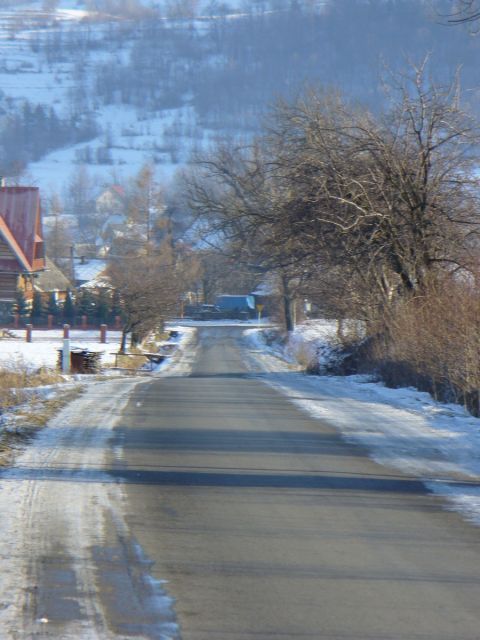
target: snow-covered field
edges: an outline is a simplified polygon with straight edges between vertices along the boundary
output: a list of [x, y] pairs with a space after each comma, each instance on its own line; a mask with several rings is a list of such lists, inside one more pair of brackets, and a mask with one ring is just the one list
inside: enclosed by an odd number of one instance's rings
[[390, 389], [377, 382], [373, 382], [366, 376], [311, 376], [301, 373], [292, 356], [294, 349], [316, 353], [324, 347], [327, 352], [334, 342], [334, 325], [320, 322], [318, 329], [301, 327], [282, 354], [276, 346], [267, 346], [259, 329], [246, 330], [252, 364], [264, 380], [286, 395], [295, 403], [311, 415], [327, 422], [340, 431], [349, 440], [365, 446], [373, 459], [383, 465], [420, 477], [430, 490], [447, 498], [452, 509], [459, 511], [469, 520], [480, 525], [480, 420], [471, 416], [461, 406], [436, 402], [430, 395], [412, 388]]
[[[34, 330], [32, 336], [32, 342], [26, 342], [26, 330], [12, 330], [13, 337], [0, 338], [0, 367], [6, 368], [11, 367], [24, 367], [31, 371], [43, 368], [55, 369], [58, 363], [59, 351], [63, 346], [63, 330]], [[121, 331], [107, 331], [107, 343], [101, 343], [99, 329], [95, 330], [70, 330], [70, 349], [80, 349], [101, 354], [100, 365], [107, 369], [114, 366], [121, 339]], [[185, 328], [182, 332], [182, 340], [186, 340], [194, 330]], [[169, 339], [169, 344], [177, 343], [177, 339]], [[155, 371], [160, 371], [165, 364], [155, 368]]]
[[[59, 351], [63, 345], [63, 330], [34, 330], [31, 344], [25, 341], [25, 330], [14, 330], [15, 338], [0, 338], [0, 366], [26, 366], [30, 371], [44, 367], [53, 369], [57, 366]], [[114, 364], [115, 357], [114, 353], [118, 351], [121, 335], [119, 331], [111, 331], [107, 333], [107, 344], [101, 344], [99, 331], [88, 330], [84, 331], [77, 330], [70, 333], [71, 349], [78, 348], [101, 353], [101, 364], [107, 366]]]
[[[42, 369], [57, 370], [59, 361], [59, 351], [63, 346], [63, 330], [34, 330], [32, 342], [26, 343], [24, 329], [10, 332], [17, 337], [0, 339], [0, 368], [34, 373]], [[0, 434], [3, 429], [7, 431], [15, 430], [23, 424], [28, 422], [28, 417], [40, 403], [58, 398], [65, 389], [69, 389], [73, 386], [94, 384], [98, 383], [98, 376], [74, 373], [61, 375], [64, 382], [26, 389], [21, 395], [22, 405], [0, 412]], [[114, 331], [107, 332], [107, 343], [101, 344], [99, 330], [72, 330], [70, 334], [71, 349], [80, 349], [101, 354], [100, 363], [100, 372], [104, 377], [121, 376], [125, 374], [124, 370], [116, 367], [116, 355], [120, 346], [121, 333]], [[187, 370], [191, 359], [184, 351], [195, 336], [195, 328], [183, 327], [176, 338], [157, 343], [157, 348], [168, 356], [161, 363], [155, 364], [146, 361], [140, 373], [150, 375], [162, 375], [166, 370], [171, 375], [181, 375]], [[178, 328], [172, 325], [171, 330]]]

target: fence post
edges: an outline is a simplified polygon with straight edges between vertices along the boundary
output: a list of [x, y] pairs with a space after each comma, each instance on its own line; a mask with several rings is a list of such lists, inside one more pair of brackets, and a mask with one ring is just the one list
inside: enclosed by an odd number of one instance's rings
[[47, 327], [50, 331], [53, 327], [53, 316], [52, 314], [48, 314], [47, 319]]
[[107, 325], [105, 324], [101, 324], [100, 327], [100, 341], [102, 344], [106, 344], [107, 342]]
[[26, 327], [26, 341], [27, 343], [31, 343], [32, 341], [32, 337], [33, 325], [31, 324], [27, 324]]
[[70, 324], [63, 324], [63, 339], [62, 360], [61, 364], [62, 372], [69, 373], [70, 371], [71, 360], [70, 355]]
[[62, 370], [65, 374], [70, 372], [70, 339], [65, 337], [63, 341], [62, 358]]
[[82, 315], [81, 318], [81, 328], [84, 330], [88, 329], [87, 328], [87, 315]]

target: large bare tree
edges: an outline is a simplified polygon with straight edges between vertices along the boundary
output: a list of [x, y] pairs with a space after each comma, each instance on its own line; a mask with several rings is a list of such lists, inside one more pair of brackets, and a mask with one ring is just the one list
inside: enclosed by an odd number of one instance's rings
[[445, 88], [436, 87], [427, 82], [423, 65], [398, 85], [389, 111], [382, 118], [348, 107], [339, 100], [313, 94], [292, 106], [278, 108], [272, 136], [277, 148], [276, 162], [295, 198], [289, 207], [283, 209], [284, 217], [282, 227], [286, 235], [295, 238], [298, 252], [304, 258], [320, 259], [337, 269], [341, 267], [364, 283], [384, 312], [386, 307], [398, 295], [421, 292], [426, 281], [437, 268], [468, 268], [476, 258], [467, 251], [478, 231], [476, 183], [472, 170], [477, 133], [475, 123], [460, 109], [457, 83]]
[[[292, 105], [280, 104], [273, 113], [267, 133], [248, 149], [222, 148], [200, 163], [202, 173], [189, 183], [191, 208], [207, 220], [211, 239], [235, 251], [241, 260], [279, 273], [286, 284], [287, 298], [297, 294], [310, 282], [316, 284], [323, 279], [326, 297], [333, 277], [345, 286], [335, 291], [339, 310], [372, 321], [386, 316], [398, 297], [420, 294], [436, 270], [468, 269], [476, 259], [476, 235], [478, 231], [476, 181], [472, 174], [477, 138], [476, 124], [461, 110], [458, 83], [439, 88], [428, 81], [425, 63], [389, 85], [390, 107], [383, 116], [375, 116], [363, 109], [351, 107], [335, 96], [312, 93]], [[286, 311], [286, 326], [291, 329], [291, 322]]]

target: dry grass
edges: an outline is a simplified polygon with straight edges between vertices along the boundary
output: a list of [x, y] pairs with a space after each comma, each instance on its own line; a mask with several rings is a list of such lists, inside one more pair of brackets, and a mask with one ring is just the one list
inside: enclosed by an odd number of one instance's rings
[[143, 345], [144, 349], [151, 351], [157, 351], [158, 347], [158, 343], [164, 342], [168, 341], [170, 333], [169, 331], [160, 331], [153, 334], [146, 339]]
[[137, 371], [149, 362], [144, 356], [140, 354], [144, 351], [155, 353], [158, 351], [159, 343], [167, 341], [169, 337], [169, 332], [167, 331], [153, 333], [142, 343], [141, 348], [137, 347], [131, 347], [129, 354], [122, 355], [118, 353], [116, 363], [117, 367], [129, 371]]
[[315, 374], [319, 372], [318, 357], [315, 348], [310, 344], [302, 342], [296, 345], [292, 352], [293, 355], [296, 361], [302, 368], [302, 369], [308, 373]]
[[385, 382], [392, 386], [412, 385], [430, 392], [438, 399], [462, 403], [475, 415], [480, 415], [480, 295], [471, 283], [456, 282], [451, 279], [432, 287], [421, 296], [398, 306], [394, 320], [390, 326], [387, 338], [373, 343], [372, 356]]
[[25, 366], [18, 362], [8, 364], [0, 370], [0, 410], [20, 404], [27, 400], [30, 394], [24, 390], [53, 384], [64, 381], [62, 377], [57, 371], [49, 369], [40, 369], [35, 372], [31, 372]]
[[31, 438], [36, 431], [47, 423], [49, 419], [80, 392], [80, 386], [62, 392], [61, 397], [46, 399], [36, 392], [35, 388], [62, 383], [65, 379], [61, 374], [52, 369], [44, 368], [32, 372], [21, 359], [4, 362], [0, 372], [0, 413], [4, 414], [8, 412], [9, 418], [0, 434], [0, 466], [8, 465]]
[[126, 355], [117, 355], [117, 366], [121, 369], [136, 371], [142, 367], [147, 361], [145, 357], [140, 355], [132, 354]]
[[63, 390], [61, 396], [49, 399], [35, 398], [33, 403], [27, 408], [20, 408], [14, 413], [18, 421], [34, 429], [43, 426], [67, 404], [77, 397], [81, 392], [81, 387], [75, 387], [65, 391]]

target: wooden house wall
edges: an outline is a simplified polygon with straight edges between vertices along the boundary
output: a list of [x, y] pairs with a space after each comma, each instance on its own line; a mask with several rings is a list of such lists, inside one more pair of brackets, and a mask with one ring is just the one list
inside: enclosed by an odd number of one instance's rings
[[12, 259], [10, 258], [16, 259], [16, 258], [12, 250], [8, 244], [6, 243], [4, 239], [0, 237], [0, 259]]
[[[0, 300], [5, 301], [14, 301], [19, 279], [17, 272], [0, 272]], [[16, 258], [10, 246], [6, 243], [4, 239], [0, 237], [0, 260], [4, 260], [4, 259], [16, 261]]]
[[5, 301], [11, 301], [15, 300], [15, 296], [17, 288], [18, 274], [12, 273], [0, 272], [0, 300]]

